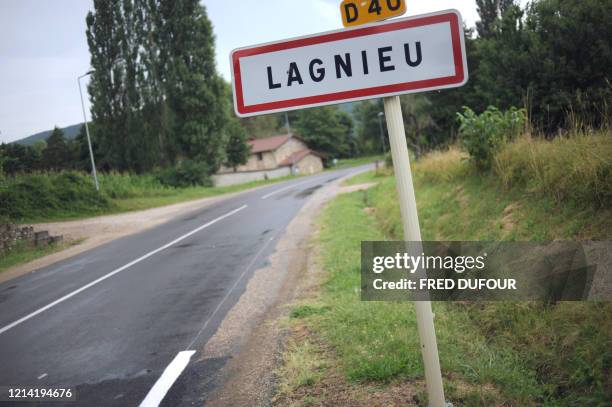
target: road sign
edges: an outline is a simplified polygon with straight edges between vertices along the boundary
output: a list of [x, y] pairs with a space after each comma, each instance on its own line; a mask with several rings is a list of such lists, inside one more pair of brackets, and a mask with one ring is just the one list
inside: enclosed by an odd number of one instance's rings
[[366, 24], [402, 15], [406, 12], [406, 5], [404, 0], [343, 0], [340, 7], [343, 25], [346, 27]]
[[243, 117], [358, 100], [462, 86], [468, 78], [461, 16], [458, 11], [449, 10], [441, 12], [393, 20], [377, 24], [328, 32], [265, 44], [236, 49], [230, 54], [236, 115]]

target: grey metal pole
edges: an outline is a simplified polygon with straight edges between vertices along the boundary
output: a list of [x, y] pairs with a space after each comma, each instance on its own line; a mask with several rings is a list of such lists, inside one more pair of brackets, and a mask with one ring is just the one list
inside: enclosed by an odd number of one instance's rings
[[77, 80], [79, 89], [81, 103], [82, 107], [84, 122], [85, 127], [90, 157], [92, 170], [92, 174], [94, 179], [96, 190], [99, 191], [99, 185], [95, 163], [91, 141], [90, 135], [87, 122], [86, 114], [80, 79], [90, 74], [91, 74], [91, 70], [83, 75], [79, 76]]
[[379, 112], [377, 116], [378, 116], [379, 125], [381, 142], [382, 143], [383, 155], [386, 154], [386, 145], [384, 139], [382, 123], [382, 117], [384, 114], [383, 112]]
[[292, 135], [291, 133], [291, 129], [289, 120], [287, 112], [285, 112], [285, 123], [287, 131], [287, 133], [290, 137]]

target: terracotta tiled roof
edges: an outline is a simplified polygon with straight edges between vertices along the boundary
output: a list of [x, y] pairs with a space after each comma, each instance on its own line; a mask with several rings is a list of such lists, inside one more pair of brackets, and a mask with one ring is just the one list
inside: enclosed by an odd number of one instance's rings
[[310, 154], [319, 155], [309, 149], [303, 149], [292, 154], [280, 163], [279, 162], [279, 167], [286, 166], [297, 163], [302, 159], [308, 155]]
[[251, 147], [251, 153], [256, 153], [275, 150], [289, 140], [289, 135], [280, 135], [264, 138], [251, 140], [247, 143], [249, 143]]

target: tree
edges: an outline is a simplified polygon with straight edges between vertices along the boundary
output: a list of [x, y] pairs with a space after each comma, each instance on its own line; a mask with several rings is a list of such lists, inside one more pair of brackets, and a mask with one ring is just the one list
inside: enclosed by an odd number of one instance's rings
[[71, 165], [71, 158], [69, 150], [65, 140], [63, 131], [56, 126], [47, 140], [47, 146], [43, 152], [42, 159], [43, 168], [54, 170], [59, 170], [67, 168]]
[[407, 143], [413, 150], [416, 160], [420, 157], [425, 149], [431, 145], [435, 145], [437, 140], [434, 139], [431, 131], [435, 125], [430, 113], [431, 109], [431, 102], [424, 95], [403, 95], [400, 99]]
[[[362, 102], [356, 105], [354, 112], [357, 123], [357, 134], [361, 148], [361, 152], [371, 154], [381, 154], [383, 151], [383, 143], [385, 143], [388, 152], [387, 131], [385, 117], [379, 117], [379, 113], [384, 112], [383, 104], [381, 99], [376, 100], [370, 100]], [[382, 124], [382, 138], [380, 132], [380, 124]]]
[[351, 136], [353, 125], [352, 119], [347, 113], [339, 111], [336, 106], [328, 106], [326, 107], [307, 109], [299, 111], [294, 125], [296, 132], [307, 144], [311, 148], [331, 158], [339, 158], [351, 156], [352, 150], [352, 141]]
[[25, 146], [16, 143], [4, 144], [4, 143], [0, 145], [0, 155], [2, 163], [2, 171], [8, 175], [14, 175], [18, 173], [26, 173], [40, 168], [41, 162], [40, 164], [41, 157], [37, 150], [31, 147]]
[[211, 24], [207, 17], [205, 8], [196, 0], [94, 0], [94, 11], [87, 15], [87, 36], [91, 57], [91, 64], [94, 69], [89, 87], [93, 121], [97, 126], [101, 167], [107, 169], [146, 171], [157, 166], [164, 166], [175, 163], [179, 159], [203, 160], [213, 172], [223, 161], [227, 138], [224, 127], [227, 122], [226, 101], [223, 96], [224, 84], [216, 71], [214, 56], [214, 38]]
[[227, 107], [224, 95], [224, 83], [216, 71], [214, 49], [214, 38], [210, 21], [203, 6], [196, 0], [159, 0], [159, 11], [163, 22], [161, 27], [162, 45], [167, 51], [167, 79], [166, 84], [170, 106], [176, 117], [175, 135], [180, 153], [184, 156], [206, 162], [214, 172], [222, 162], [226, 141], [223, 130], [225, 124]]
[[284, 119], [284, 115], [282, 115], [283, 124], [279, 125], [281, 121], [280, 115], [274, 114], [270, 114], [268, 115], [257, 116], [240, 119], [241, 122], [247, 133], [249, 138], [261, 138], [273, 136], [285, 132]]
[[225, 165], [234, 169], [235, 172], [237, 166], [247, 162], [250, 152], [250, 146], [247, 142], [247, 137], [245, 129], [237, 119], [231, 118], [226, 126], [226, 130], [228, 135], [228, 141], [226, 149], [226, 156]]
[[120, 0], [94, 0], [94, 11], [87, 14], [86, 21], [87, 27], [86, 34], [89, 47], [91, 65], [94, 69], [88, 88], [92, 105], [91, 111], [92, 119], [96, 124], [101, 148], [99, 162], [102, 168], [123, 170], [129, 168], [127, 141], [128, 137], [126, 125], [125, 86], [125, 71], [124, 56], [121, 42], [124, 35], [123, 28], [123, 21]]

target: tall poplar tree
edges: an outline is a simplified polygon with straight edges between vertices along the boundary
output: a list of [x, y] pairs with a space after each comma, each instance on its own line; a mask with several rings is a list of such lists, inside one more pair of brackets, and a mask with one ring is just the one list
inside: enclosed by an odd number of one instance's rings
[[94, 0], [94, 11], [87, 15], [87, 37], [91, 55], [91, 64], [94, 69], [89, 88], [92, 105], [92, 117], [97, 126], [101, 166], [108, 169], [145, 171], [153, 167], [172, 164], [178, 157], [202, 161], [214, 172], [224, 160], [228, 134], [224, 129], [228, 121], [227, 104], [224, 95], [224, 83], [216, 72], [212, 26], [203, 7], [195, 0]]
[[91, 113], [97, 129], [101, 156], [99, 160], [102, 169], [127, 169], [127, 151], [124, 100], [125, 89], [124, 84], [125, 73], [122, 45], [122, 33], [121, 0], [94, 0], [94, 6], [95, 12], [89, 12], [86, 19], [87, 27], [86, 33], [91, 57], [91, 65], [94, 69], [88, 88], [92, 104]]
[[165, 65], [167, 77], [165, 84], [168, 94], [170, 106], [175, 116], [175, 129], [177, 143], [181, 154], [185, 157], [205, 161], [213, 172], [223, 161], [224, 149], [227, 141], [223, 131], [227, 118], [226, 111], [227, 107], [224, 95], [224, 83], [216, 71], [214, 49], [214, 37], [211, 23], [206, 14], [205, 8], [196, 0], [159, 0], [159, 11], [161, 15], [161, 45], [164, 49], [161, 53], [167, 60]]

